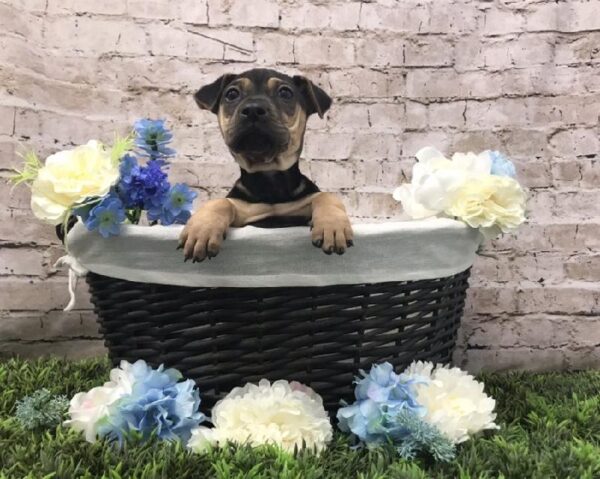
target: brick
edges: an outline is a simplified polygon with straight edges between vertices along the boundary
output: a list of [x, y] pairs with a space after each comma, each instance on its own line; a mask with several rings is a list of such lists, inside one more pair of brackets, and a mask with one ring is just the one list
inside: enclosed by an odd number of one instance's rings
[[600, 184], [600, 161], [595, 160], [572, 158], [555, 159], [552, 163], [552, 176], [554, 184], [558, 186], [573, 186], [587, 188], [593, 188]]
[[600, 282], [600, 255], [587, 255], [585, 256], [576, 256], [568, 259], [568, 260], [564, 265], [566, 276], [570, 279], [576, 280]]
[[346, 104], [337, 105], [329, 112], [327, 120], [327, 127], [335, 131], [360, 130], [369, 128], [371, 126], [370, 121], [370, 116], [369, 105], [358, 103], [352, 103]]
[[45, 271], [43, 264], [44, 260], [42, 253], [33, 249], [17, 248], [5, 248], [0, 251], [0, 275], [16, 275], [39, 276], [43, 275]]
[[344, 39], [332, 37], [319, 37], [321, 36], [307, 37], [303, 36], [296, 39], [295, 44], [295, 60], [300, 63], [306, 65], [348, 66], [354, 65], [354, 45]]
[[323, 133], [313, 132], [305, 138], [305, 144], [303, 152], [303, 156], [309, 159], [348, 159], [353, 146], [354, 138], [352, 134], [340, 133]]
[[45, 314], [25, 315], [18, 313], [0, 315], [0, 337], [5, 341], [53, 341], [72, 338], [102, 338], [98, 331], [99, 326], [96, 320], [96, 315], [91, 311], [80, 311], [74, 312], [52, 311]]
[[320, 161], [314, 160], [310, 165], [311, 179], [317, 183], [323, 189], [329, 191], [336, 189], [352, 188], [356, 185], [354, 172], [352, 166], [346, 162], [332, 161]]
[[527, 124], [527, 106], [521, 99], [501, 99], [492, 101], [467, 101], [465, 110], [464, 111], [467, 127], [474, 128], [489, 128], [513, 126], [522, 126]]
[[[46, 31], [45, 35], [47, 46], [55, 48], [62, 48], [68, 51], [93, 56], [114, 52], [133, 54], [143, 54], [147, 52], [146, 35], [142, 27], [132, 23], [121, 21], [75, 16], [67, 17], [49, 17], [46, 21]], [[98, 35], [99, 30], [104, 34]]]
[[552, 349], [516, 348], [506, 348], [504, 349], [477, 349], [467, 350], [461, 360], [460, 366], [468, 371], [472, 374], [477, 374], [483, 371], [524, 370], [535, 372], [558, 370], [569, 368], [569, 363], [567, 357], [567, 351], [558, 348]]
[[272, 64], [291, 63], [295, 62], [294, 55], [294, 39], [289, 36], [278, 34], [264, 33], [256, 36], [256, 48], [257, 62], [272, 65]]
[[406, 93], [409, 98], [446, 98], [450, 99], [461, 98], [476, 98], [497, 97], [501, 90], [501, 77], [484, 72], [467, 72], [460, 75], [453, 70], [445, 69], [416, 69], [408, 71]]
[[43, 19], [38, 16], [27, 12], [23, 12], [12, 6], [4, 3], [0, 3], [0, 32], [7, 33], [12, 33], [24, 38], [32, 42], [42, 42]]
[[600, 5], [593, 1], [573, 1], [575, 2], [542, 4], [537, 6], [527, 17], [527, 29], [531, 31], [547, 31], [576, 32], [600, 29]]
[[454, 45], [448, 38], [434, 37], [423, 39], [418, 37], [405, 43], [404, 48], [404, 59], [403, 64], [407, 66], [427, 67], [434, 66], [448, 66], [454, 64]]
[[550, 145], [554, 154], [559, 156], [582, 155], [596, 155], [600, 150], [600, 140], [597, 133], [594, 129], [573, 129], [569, 130], [560, 130], [550, 137]]
[[395, 159], [400, 156], [401, 146], [401, 141], [399, 137], [392, 133], [360, 133], [357, 136], [352, 149], [350, 152], [350, 157], [362, 160], [391, 159]]
[[555, 63], [561, 65], [575, 65], [583, 63], [596, 63], [600, 62], [600, 50], [598, 46], [600, 43], [600, 32], [587, 32], [578, 37], [572, 38], [570, 36], [562, 39], [555, 47], [556, 54]]
[[461, 102], [437, 103], [433, 103], [428, 106], [428, 113], [429, 125], [433, 127], [441, 127], [462, 128], [465, 124], [466, 102], [460, 101]]
[[359, 25], [362, 30], [370, 30], [392, 32], [420, 32], [429, 22], [429, 13], [427, 7], [411, 2], [396, 3], [392, 8], [374, 3], [363, 3], [361, 8]]
[[393, 39], [387, 42], [378, 42], [370, 40], [362, 40], [358, 42], [356, 54], [356, 63], [361, 66], [382, 66], [391, 67], [404, 65], [404, 57], [405, 41]]
[[[58, 281], [54, 280], [41, 281], [30, 279], [26, 279], [6, 278], [0, 277], [0, 310], [35, 311], [40, 311], [61, 310], [69, 303], [69, 296], [66, 278], [62, 278]], [[87, 291], [87, 286], [83, 280], [79, 282], [76, 292], [77, 296], [76, 309], [90, 309], [91, 307]]]
[[108, 15], [121, 15], [127, 12], [127, 3], [120, 0], [47, 0], [47, 12], [50, 14], [88, 13]]
[[495, 9], [490, 9], [485, 12], [483, 32], [487, 35], [502, 35], [521, 32], [523, 30], [525, 22], [525, 16], [513, 11], [506, 11]]
[[404, 123], [405, 121], [405, 109], [403, 104], [383, 103], [379, 103], [368, 106], [368, 115], [369, 127], [375, 130], [397, 132]]
[[361, 99], [370, 98], [385, 98], [403, 95], [405, 90], [405, 82], [403, 72], [392, 71], [382, 72], [364, 68], [356, 69], [345, 69], [332, 71], [328, 74], [330, 89], [336, 96], [341, 97], [348, 96]]
[[251, 3], [243, 0], [232, 0], [229, 12], [232, 24], [238, 26], [274, 27], [277, 27], [279, 23], [279, 8], [276, 2], [265, 0], [256, 0]]

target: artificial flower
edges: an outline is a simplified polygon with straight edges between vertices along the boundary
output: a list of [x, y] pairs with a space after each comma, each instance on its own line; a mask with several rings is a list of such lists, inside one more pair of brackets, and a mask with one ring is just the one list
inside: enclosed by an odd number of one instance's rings
[[126, 208], [133, 208], [148, 209], [161, 207], [170, 188], [166, 173], [162, 169], [161, 163], [155, 160], [151, 160], [144, 166], [134, 165], [132, 160], [127, 160], [128, 162], [124, 169], [124, 173], [117, 187], [117, 191]]
[[455, 217], [476, 228], [480, 228], [484, 235], [492, 237], [502, 232], [510, 232], [525, 220], [525, 194], [517, 181], [510, 177], [515, 167], [497, 152], [485, 151], [477, 155], [470, 153], [455, 153], [450, 160], [435, 148], [427, 147], [419, 151], [416, 155], [418, 162], [414, 165], [411, 183], [402, 185], [393, 192], [394, 198], [402, 203], [405, 213], [414, 220], [434, 216], [446, 216]]
[[486, 151], [490, 156], [492, 161], [491, 170], [491, 175], [503, 176], [507, 176], [512, 178], [516, 178], [516, 170], [514, 164], [498, 151]]
[[160, 120], [140, 119], [134, 123], [134, 129], [136, 134], [135, 143], [142, 153], [152, 159], [159, 159], [163, 160], [174, 155], [175, 151], [167, 146], [172, 140], [172, 133], [164, 126], [165, 120]]
[[274, 444], [289, 452], [305, 447], [321, 451], [332, 438], [332, 428], [321, 398], [315, 393], [282, 380], [271, 383], [264, 378], [257, 384], [248, 384], [241, 388], [235, 388], [223, 399], [216, 404], [212, 411], [211, 420], [214, 426], [212, 433], [202, 430], [193, 433], [193, 440], [188, 444], [192, 449], [200, 451], [205, 449], [208, 444], [222, 445], [231, 442], [256, 446], [267, 444]]
[[424, 415], [424, 410], [416, 400], [414, 387], [417, 380], [402, 377], [394, 372], [393, 367], [390, 363], [374, 364], [368, 374], [361, 370], [362, 377], [356, 378], [355, 396], [356, 400], [353, 404], [344, 406], [338, 410], [337, 416], [339, 428], [345, 432], [351, 432], [361, 441], [370, 446], [386, 443], [394, 426], [391, 421], [395, 415], [404, 410], [417, 415]]
[[85, 218], [85, 224], [88, 230], [97, 230], [105, 238], [114, 235], [118, 235], [120, 230], [120, 224], [125, 220], [126, 216], [123, 205], [120, 199], [114, 195], [110, 195], [105, 197], [86, 214], [84, 214]]
[[71, 208], [75, 205], [83, 202], [90, 198], [101, 197], [107, 194], [118, 179], [119, 173], [118, 166], [112, 161], [110, 151], [106, 150], [102, 144], [92, 139], [87, 144], [53, 154], [46, 159], [45, 165], [38, 170], [38, 174], [31, 186], [32, 193], [31, 200], [31, 206], [35, 216], [44, 221], [54, 225], [63, 223]]
[[166, 225], [177, 224], [185, 224], [191, 215], [192, 204], [198, 193], [191, 190], [184, 184], [179, 183], [171, 187], [167, 193], [161, 205], [149, 208], [147, 213], [149, 221], [156, 221], [160, 220], [161, 224]]
[[16, 403], [16, 412], [15, 416], [24, 428], [32, 430], [42, 428], [50, 428], [59, 424], [62, 420], [69, 407], [69, 401], [64, 395], [55, 395], [46, 389], [42, 388], [23, 398]]
[[64, 422], [64, 425], [78, 431], [84, 432], [85, 439], [89, 442], [94, 442], [98, 436], [99, 428], [102, 422], [110, 412], [110, 406], [124, 395], [126, 391], [115, 385], [110, 386], [102, 386], [96, 387], [87, 392], [81, 392], [74, 395], [70, 402], [68, 414], [70, 418]]
[[432, 363], [419, 361], [412, 364], [403, 372], [402, 376], [407, 379], [424, 379], [425, 381], [415, 384], [416, 399], [426, 410], [423, 420], [436, 427], [454, 443], [460, 443], [468, 440], [470, 436], [485, 429], [495, 429], [499, 427], [494, 423], [496, 416], [494, 410], [496, 401], [484, 393], [484, 385], [466, 372], [458, 368], [451, 368], [439, 365], [435, 367]]
[[100, 387], [94, 388], [88, 392], [76, 394], [72, 400], [69, 412], [71, 418], [64, 424], [84, 433], [87, 441], [93, 442], [98, 437], [117, 441], [121, 443], [134, 432], [141, 434], [141, 438], [149, 438], [154, 432], [160, 439], [189, 441], [192, 429], [198, 426], [206, 417], [199, 411], [200, 400], [198, 391], [192, 380], [178, 382], [182, 377], [181, 373], [174, 369], [165, 369], [162, 365], [155, 369], [146, 364], [142, 359], [132, 364], [122, 360], [119, 368], [110, 371], [110, 380]]
[[471, 178], [467, 180], [457, 189], [452, 203], [445, 211], [450, 215], [459, 218], [474, 228], [479, 228], [486, 237], [491, 238], [495, 237], [501, 233], [514, 231], [519, 225], [525, 221], [525, 194], [517, 181], [510, 177], [489, 175], [478, 178]]
[[132, 365], [127, 363], [121, 365], [122, 374], [117, 371], [113, 374], [117, 384], [129, 384], [130, 391], [111, 407], [109, 413], [100, 424], [98, 434], [120, 442], [134, 431], [140, 433], [144, 439], [155, 433], [160, 439], [173, 440], [178, 439], [187, 442], [191, 436], [191, 430], [205, 419], [204, 415], [198, 411], [200, 403], [199, 393], [193, 381], [189, 380], [178, 382], [182, 375], [176, 369], [165, 369], [162, 365], [155, 370], [142, 361], [138, 361]]

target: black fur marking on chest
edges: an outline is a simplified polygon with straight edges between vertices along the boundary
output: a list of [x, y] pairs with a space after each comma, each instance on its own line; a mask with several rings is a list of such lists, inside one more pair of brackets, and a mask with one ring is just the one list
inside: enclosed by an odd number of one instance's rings
[[287, 170], [281, 171], [267, 171], [263, 172], [249, 173], [242, 169], [240, 178], [236, 182], [233, 188], [227, 196], [228, 198], [239, 199], [251, 203], [258, 203], [275, 204], [295, 201], [320, 191], [316, 185], [300, 172], [297, 162], [292, 167]]
[[[295, 201], [320, 191], [315, 184], [300, 172], [297, 162], [290, 169], [282, 171], [272, 171], [249, 173], [242, 169], [240, 178], [236, 182], [233, 188], [226, 197], [241, 200], [251, 203], [258, 203], [275, 204]], [[298, 216], [284, 216], [278, 217], [274, 216], [252, 223], [253, 226], [267, 228], [276, 228], [294, 226], [307, 226], [310, 218]]]

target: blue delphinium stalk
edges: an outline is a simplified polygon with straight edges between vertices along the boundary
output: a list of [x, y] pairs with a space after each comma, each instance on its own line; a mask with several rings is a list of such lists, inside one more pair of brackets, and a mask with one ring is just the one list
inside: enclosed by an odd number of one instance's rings
[[154, 160], [166, 161], [166, 159], [175, 155], [175, 151], [167, 146], [172, 140], [172, 133], [164, 126], [165, 120], [160, 120], [140, 119], [134, 123], [134, 129], [136, 134], [135, 143], [142, 155], [149, 157]]
[[105, 197], [95, 206], [90, 211], [85, 220], [85, 224], [89, 231], [96, 230], [105, 238], [112, 235], [118, 235], [120, 230], [120, 226], [126, 218], [125, 210], [122, 202], [117, 196], [112, 193]]
[[438, 459], [443, 460], [452, 456], [454, 450], [451, 441], [447, 439], [433, 426], [428, 425], [420, 418], [427, 412], [416, 400], [415, 385], [423, 383], [424, 379], [410, 378], [394, 373], [392, 364], [386, 363], [372, 366], [369, 373], [361, 372], [362, 377], [356, 379], [355, 397], [356, 401], [350, 405], [346, 405], [338, 410], [337, 417], [340, 430], [354, 434], [361, 444], [371, 447], [392, 442], [402, 456], [409, 458], [418, 451], [428, 451]]
[[516, 174], [516, 170], [514, 164], [498, 151], [488, 151], [489, 154], [492, 161], [491, 172], [492, 175], [501, 176], [507, 176], [515, 179]]
[[178, 382], [182, 377], [178, 370], [172, 369], [164, 369], [162, 365], [157, 369], [153, 369], [143, 361], [136, 361], [128, 372], [132, 375], [132, 392], [111, 405], [109, 415], [99, 424], [98, 432], [101, 437], [106, 437], [111, 440], [117, 440], [120, 444], [134, 433], [141, 434], [142, 438], [147, 439], [154, 433], [159, 439], [174, 440], [180, 439], [186, 444], [191, 436], [191, 430], [207, 418], [199, 411], [200, 400], [199, 393], [193, 381], [189, 380]]
[[191, 215], [193, 200], [197, 197], [197, 193], [192, 190], [184, 184], [179, 183], [172, 186], [166, 195], [162, 204], [158, 207], [149, 209], [147, 213], [149, 220], [154, 221], [160, 220], [161, 224], [165, 225], [178, 224], [185, 224]]
[[141, 166], [133, 164], [133, 160], [127, 160], [129, 164], [125, 166], [122, 176], [117, 186], [117, 190], [126, 208], [152, 209], [162, 205], [170, 188], [166, 173], [163, 171], [160, 162], [150, 160], [147, 165]]

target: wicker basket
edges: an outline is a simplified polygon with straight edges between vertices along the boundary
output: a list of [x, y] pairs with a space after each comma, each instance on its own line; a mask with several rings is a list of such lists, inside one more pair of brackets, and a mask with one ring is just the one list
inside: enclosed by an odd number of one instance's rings
[[[90, 270], [87, 281], [111, 361], [143, 359], [155, 366], [162, 364], [176, 368], [199, 385], [204, 406], [209, 407], [234, 387], [265, 378], [295, 380], [308, 384], [321, 394], [329, 411], [335, 411], [341, 399], [352, 400], [353, 380], [359, 369], [368, 369], [372, 363], [388, 360], [399, 369], [418, 359], [447, 363], [451, 358], [464, 305], [472, 257], [457, 273], [433, 279], [373, 282], [363, 280], [355, 284], [279, 287], [195, 287], [139, 281], [108, 276], [106, 271], [121, 271], [118, 264], [107, 267], [94, 266], [94, 259], [83, 257]], [[107, 247], [119, 255], [126, 239], [103, 240], [88, 236], [81, 227], [79, 237], [69, 243], [77, 250], [77, 242], [86, 253]], [[324, 261], [343, 261], [339, 258], [322, 257], [309, 246], [314, 269]], [[224, 251], [224, 258], [235, 257], [235, 237], [231, 251]], [[173, 253], [180, 262], [179, 252], [169, 242], [169, 254]], [[465, 239], [457, 238], [457, 249], [464, 246]], [[353, 257], [349, 252], [343, 260], [351, 263]], [[215, 266], [214, 260], [209, 266], [202, 264], [202, 271]], [[363, 244], [371, 244], [373, 239], [363, 238]], [[463, 248], [474, 253], [476, 245]], [[360, 253], [353, 256], [360, 262]]]

